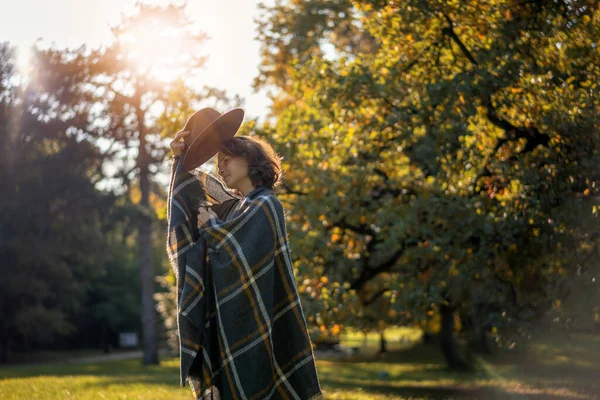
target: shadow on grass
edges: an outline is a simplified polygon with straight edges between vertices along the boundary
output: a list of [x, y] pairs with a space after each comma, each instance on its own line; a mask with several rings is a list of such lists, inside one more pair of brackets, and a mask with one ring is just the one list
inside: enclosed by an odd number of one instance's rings
[[[597, 370], [598, 350], [581, 341], [574, 341], [572, 349], [562, 344], [546, 343], [526, 354], [511, 354], [488, 358], [490, 363], [486, 369], [479, 368], [471, 372], [461, 372], [448, 369], [439, 348], [434, 345], [419, 344], [409, 349], [392, 351], [382, 356], [363, 354], [340, 360], [317, 359], [319, 377], [325, 393], [337, 399], [368, 399], [377, 396], [394, 399], [420, 398], [433, 399], [576, 399], [593, 399], [589, 395], [597, 392]], [[93, 388], [115, 385], [122, 386], [134, 385], [179, 387], [179, 360], [176, 356], [162, 359], [160, 365], [144, 366], [140, 359], [98, 362], [91, 364], [72, 364], [0, 367], [0, 380], [8, 378], [28, 379], [42, 376], [71, 378], [86, 377], [80, 385]]]
[[518, 379], [539, 387], [574, 388], [581, 392], [592, 394], [594, 398], [600, 398], [600, 384], [598, 379], [600, 368], [600, 335], [594, 334], [583, 334], [573, 335], [569, 339], [548, 333], [531, 342], [530, 349], [484, 357], [485, 361], [489, 363], [492, 368], [504, 377], [510, 379]]
[[385, 385], [361, 382], [354, 383], [344, 382], [326, 382], [325, 387], [328, 393], [334, 390], [356, 390], [360, 389], [363, 393], [371, 395], [377, 394], [402, 399], [422, 398], [431, 399], [489, 399], [493, 400], [505, 399], [508, 397], [504, 393], [491, 389], [473, 387], [471, 388], [466, 387], [462, 388], [455, 387], [425, 386], [412, 385], [408, 386], [396, 385]]
[[367, 398], [376, 394], [400, 399], [411, 398], [444, 399], [504, 399], [508, 397], [490, 384], [479, 385], [475, 382], [492, 382], [486, 371], [476, 369], [471, 372], [462, 372], [448, 369], [438, 347], [434, 345], [418, 344], [411, 348], [403, 350], [391, 351], [382, 355], [362, 354], [335, 361], [322, 360], [318, 362], [319, 374], [322, 385], [328, 392], [355, 390], [361, 390]]
[[[543, 352], [547, 356], [537, 360], [532, 355], [529, 366], [533, 370], [525, 375], [522, 364], [513, 365], [508, 361], [503, 366], [497, 365], [479, 366], [473, 371], [462, 372], [448, 369], [439, 348], [433, 344], [419, 344], [409, 349], [390, 352], [384, 355], [366, 354], [349, 357], [343, 360], [318, 360], [319, 374], [323, 387], [333, 395], [338, 391], [342, 392], [354, 390], [359, 391], [355, 398], [365, 399], [377, 395], [395, 399], [417, 398], [426, 399], [558, 399], [568, 400], [598, 398], [590, 395], [594, 392], [594, 384], [590, 379], [593, 369], [586, 369], [585, 374], [566, 359], [558, 357], [559, 361], [564, 361], [570, 366], [562, 371], [550, 363], [556, 361], [551, 356], [553, 352]], [[582, 376], [572, 377], [581, 372]]]

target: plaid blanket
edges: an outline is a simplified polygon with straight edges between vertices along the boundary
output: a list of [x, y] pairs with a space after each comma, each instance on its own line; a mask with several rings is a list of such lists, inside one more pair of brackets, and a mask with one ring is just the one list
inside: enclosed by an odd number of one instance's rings
[[[323, 399], [312, 347], [294, 276], [287, 238], [283, 207], [271, 189], [259, 186], [244, 198], [236, 197], [218, 179], [198, 169], [186, 172], [180, 157], [174, 159], [169, 190], [167, 250], [171, 264], [177, 278], [178, 327], [180, 342], [180, 386], [185, 386], [186, 379], [198, 399]], [[219, 217], [212, 217], [197, 228], [198, 207], [212, 207]]]

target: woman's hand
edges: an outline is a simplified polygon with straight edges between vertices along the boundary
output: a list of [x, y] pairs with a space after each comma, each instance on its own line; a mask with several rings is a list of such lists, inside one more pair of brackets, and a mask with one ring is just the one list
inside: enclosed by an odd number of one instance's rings
[[208, 206], [200, 206], [198, 210], [198, 219], [197, 224], [198, 228], [210, 219], [210, 216], [215, 216], [213, 217], [218, 218], [218, 215]]
[[180, 157], [183, 152], [185, 148], [185, 143], [182, 139], [191, 132], [189, 131], [180, 131], [175, 135], [174, 139], [170, 142], [170, 146], [174, 156], [176, 157]]

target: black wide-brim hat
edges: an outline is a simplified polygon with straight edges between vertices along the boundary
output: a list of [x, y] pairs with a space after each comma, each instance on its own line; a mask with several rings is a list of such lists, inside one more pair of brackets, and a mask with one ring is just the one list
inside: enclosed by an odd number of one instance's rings
[[244, 110], [240, 108], [234, 108], [222, 114], [209, 106], [196, 112], [189, 117], [182, 131], [188, 131], [191, 133], [184, 137], [185, 147], [185, 151], [183, 161], [183, 167], [185, 171], [189, 171], [203, 164], [216, 154], [224, 141], [234, 136], [241, 125], [244, 118]]

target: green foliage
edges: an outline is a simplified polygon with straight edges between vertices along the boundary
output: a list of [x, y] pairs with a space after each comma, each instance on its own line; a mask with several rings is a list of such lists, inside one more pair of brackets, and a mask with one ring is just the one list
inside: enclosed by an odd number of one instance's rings
[[[2, 113], [0, 125], [7, 128], [0, 142], [2, 157], [0, 172], [0, 190], [3, 194], [0, 206], [2, 211], [0, 252], [3, 262], [0, 269], [0, 307], [3, 311], [0, 324], [0, 359], [5, 362], [12, 348], [27, 348], [34, 345], [54, 343], [57, 338], [76, 331], [76, 320], [85, 314], [84, 304], [87, 293], [87, 283], [99, 273], [96, 264], [103, 259], [102, 217], [113, 201], [111, 194], [99, 192], [94, 185], [102, 157], [97, 148], [87, 141], [80, 141], [74, 131], [85, 130], [88, 108], [74, 108], [75, 91], [68, 83], [58, 94], [72, 93], [64, 98], [66, 104], [58, 103], [44, 89], [43, 82], [52, 82], [52, 70], [45, 70], [42, 63], [37, 63], [32, 67], [41, 79], [22, 86], [15, 84], [16, 80], [8, 74], [0, 87], [0, 97], [6, 112]], [[1, 58], [0, 70], [6, 71], [12, 60], [11, 56]], [[7, 56], [8, 45], [2, 45], [2, 54]]]
[[[600, 14], [597, 2], [585, 1], [551, 3], [503, 1], [436, 2], [419, 0], [402, 2], [355, 1], [350, 4], [354, 37], [372, 37], [374, 47], [331, 50], [326, 58], [321, 50], [336, 41], [321, 28], [323, 15], [330, 15], [334, 2], [293, 1], [264, 10], [273, 30], [264, 46], [263, 61], [274, 71], [286, 71], [288, 78], [271, 80], [280, 90], [273, 110], [278, 117], [273, 136], [285, 162], [291, 234], [300, 242], [296, 245], [297, 269], [312, 299], [320, 299], [323, 311], [333, 316], [328, 323], [342, 321], [341, 308], [350, 310], [342, 319], [353, 324], [364, 324], [367, 313], [372, 325], [424, 320], [433, 303], [448, 303], [459, 313], [467, 331], [499, 329], [502, 334], [525, 333], [533, 319], [544, 314], [561, 292], [562, 271], [576, 267], [565, 263], [559, 246], [571, 233], [562, 229], [563, 223], [578, 223], [567, 211], [572, 198], [598, 196], [598, 131], [600, 112], [598, 105]], [[318, 6], [314, 19], [299, 11]], [[324, 273], [329, 283], [320, 288], [316, 284]], [[287, 58], [273, 58], [276, 48]], [[300, 32], [315, 32], [305, 38]]]

